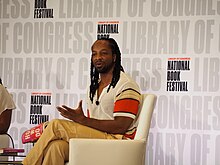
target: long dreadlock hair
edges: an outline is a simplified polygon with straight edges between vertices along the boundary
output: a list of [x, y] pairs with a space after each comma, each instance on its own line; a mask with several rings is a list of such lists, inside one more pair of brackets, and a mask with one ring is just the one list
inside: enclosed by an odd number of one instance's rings
[[[120, 77], [120, 71], [123, 71], [124, 73], [124, 70], [121, 64], [121, 53], [118, 45], [116, 41], [112, 38], [102, 38], [97, 40], [104, 40], [108, 41], [110, 48], [111, 46], [112, 54], [116, 54], [116, 58], [115, 65], [114, 67], [112, 80], [107, 90], [107, 93], [110, 89], [112, 85], [113, 89], [116, 85]], [[99, 86], [99, 73], [94, 66], [91, 59], [90, 77], [91, 82], [90, 87], [90, 91], [89, 96], [91, 101], [93, 102], [93, 100], [95, 93]]]

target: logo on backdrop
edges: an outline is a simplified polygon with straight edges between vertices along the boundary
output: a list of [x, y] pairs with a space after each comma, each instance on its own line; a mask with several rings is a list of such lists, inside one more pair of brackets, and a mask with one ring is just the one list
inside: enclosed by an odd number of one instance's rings
[[44, 122], [49, 121], [49, 115], [47, 115], [43, 114], [43, 106], [46, 105], [51, 105], [51, 93], [36, 92], [32, 92], [31, 95], [30, 113], [30, 119], [29, 124], [39, 124]]
[[110, 36], [110, 34], [118, 34], [119, 32], [119, 21], [100, 21], [99, 23], [98, 21], [97, 28], [97, 39], [104, 38], [109, 38]]
[[35, 0], [34, 11], [34, 18], [51, 18], [55, 17], [53, 15], [53, 9], [48, 9], [47, 6], [47, 0]]
[[167, 91], [177, 91], [179, 92], [184, 91], [188, 91], [188, 82], [181, 79], [181, 75], [183, 72], [184, 71], [189, 71], [190, 69], [190, 58], [170, 58], [168, 59], [167, 68]]

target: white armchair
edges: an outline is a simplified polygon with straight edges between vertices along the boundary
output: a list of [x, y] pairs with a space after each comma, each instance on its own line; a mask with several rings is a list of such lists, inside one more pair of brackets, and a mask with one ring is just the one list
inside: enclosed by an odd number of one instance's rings
[[117, 140], [95, 139], [78, 139], [76, 138], [70, 139], [69, 146], [70, 144], [69, 162], [65, 165], [145, 165], [145, 160], [146, 144], [149, 131], [150, 127], [151, 119], [154, 107], [156, 96], [152, 94], [142, 94], [142, 103], [140, 104], [140, 108], [141, 112], [139, 117], [139, 122], [134, 140]]

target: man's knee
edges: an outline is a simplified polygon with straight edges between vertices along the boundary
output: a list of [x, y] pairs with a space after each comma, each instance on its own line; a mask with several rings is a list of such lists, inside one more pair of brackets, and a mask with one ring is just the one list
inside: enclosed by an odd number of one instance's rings
[[48, 123], [51, 124], [56, 124], [60, 123], [61, 119], [53, 119]]
[[50, 126], [54, 127], [55, 128], [59, 128], [66, 125], [68, 122], [68, 125], [70, 121], [72, 125], [73, 124], [74, 124], [76, 123], [68, 120], [62, 119], [54, 119], [50, 121], [47, 127]]
[[60, 125], [61, 123], [61, 119], [54, 119], [50, 121], [49, 122], [47, 126], [48, 127], [52, 127], [50, 126], [55, 127], [56, 127]]

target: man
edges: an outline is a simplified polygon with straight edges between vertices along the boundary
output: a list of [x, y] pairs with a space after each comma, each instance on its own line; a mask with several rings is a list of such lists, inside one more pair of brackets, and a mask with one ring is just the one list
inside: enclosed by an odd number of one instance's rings
[[0, 134], [4, 134], [7, 133], [8, 130], [11, 123], [11, 120], [12, 110], [16, 108], [11, 96], [8, 92], [7, 89], [3, 86], [1, 78], [0, 79]]
[[135, 129], [138, 112], [138, 107], [140, 100], [140, 93], [139, 88], [135, 82], [126, 74], [123, 71], [121, 64], [121, 54], [118, 46], [114, 39], [99, 39], [92, 45], [91, 68], [90, 74], [91, 80], [90, 88], [88, 90], [87, 100], [88, 118], [84, 115], [82, 107], [82, 101], [80, 101], [77, 108], [73, 109], [64, 105], [56, 107], [61, 115], [70, 120], [64, 120], [56, 119], [51, 121], [33, 148], [24, 160], [22, 164], [26, 165], [30, 164], [32, 165], [45, 164], [62, 165], [66, 161], [68, 161], [69, 147], [68, 142], [70, 138], [88, 138], [111, 139], [124, 139], [131, 138], [135, 135], [136, 127]]

